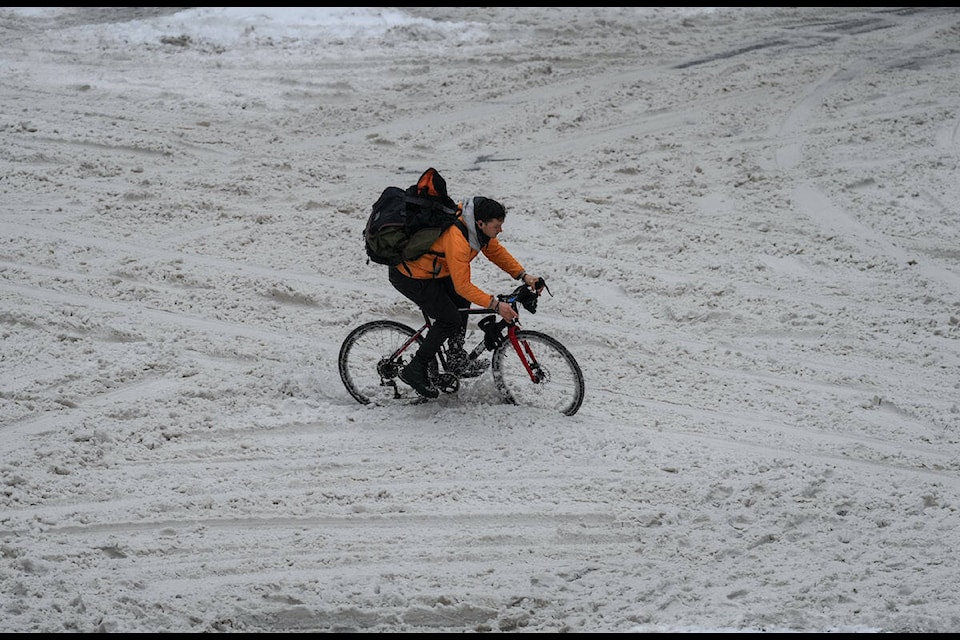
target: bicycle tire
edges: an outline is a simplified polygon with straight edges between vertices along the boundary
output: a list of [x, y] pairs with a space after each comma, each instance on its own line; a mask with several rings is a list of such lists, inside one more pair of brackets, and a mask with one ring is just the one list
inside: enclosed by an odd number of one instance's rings
[[495, 350], [492, 357], [492, 373], [497, 387], [505, 401], [511, 404], [558, 410], [564, 415], [573, 416], [580, 408], [584, 399], [585, 389], [582, 371], [577, 361], [567, 348], [553, 337], [536, 331], [517, 330], [517, 339], [529, 344], [542, 377], [541, 382], [533, 382], [510, 341], [505, 339]]
[[[416, 331], [407, 325], [392, 320], [377, 320], [360, 325], [351, 331], [343, 341], [338, 356], [338, 367], [341, 379], [348, 393], [361, 404], [381, 404], [395, 400], [399, 397], [415, 397], [414, 392], [396, 378], [400, 368], [408, 362], [417, 349], [412, 345], [393, 363], [386, 360], [412, 336], [416, 335]], [[417, 347], [423, 340], [422, 336], [417, 336]]]

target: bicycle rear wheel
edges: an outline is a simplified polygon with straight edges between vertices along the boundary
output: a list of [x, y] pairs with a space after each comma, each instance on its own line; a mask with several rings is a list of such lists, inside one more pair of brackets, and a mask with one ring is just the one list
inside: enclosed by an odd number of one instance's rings
[[362, 324], [350, 332], [342, 343], [338, 358], [338, 366], [341, 379], [345, 387], [352, 397], [362, 404], [379, 404], [403, 397], [416, 397], [407, 385], [397, 383], [399, 370], [410, 360], [423, 338], [418, 336], [415, 344], [411, 344], [402, 353], [391, 361], [391, 356], [416, 334], [415, 330], [406, 325], [390, 320], [379, 320]]
[[543, 333], [518, 329], [517, 336], [522, 348], [526, 350], [528, 360], [537, 381], [533, 381], [510, 340], [505, 340], [494, 351], [492, 359], [492, 373], [498, 389], [508, 403], [558, 410], [565, 415], [574, 415], [580, 408], [584, 395], [584, 383], [582, 371], [574, 356], [557, 340]]

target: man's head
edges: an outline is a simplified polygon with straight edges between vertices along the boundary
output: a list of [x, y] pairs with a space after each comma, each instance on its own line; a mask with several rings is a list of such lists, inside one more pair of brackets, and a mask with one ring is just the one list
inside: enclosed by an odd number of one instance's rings
[[480, 221], [487, 222], [493, 219], [498, 219], [502, 221], [505, 217], [506, 213], [505, 209], [502, 204], [492, 199], [480, 196], [474, 197], [474, 214], [475, 220]]
[[495, 238], [502, 230], [502, 226], [506, 215], [506, 211], [502, 204], [492, 199], [479, 196], [474, 198], [474, 216], [478, 229], [485, 235], [490, 238]]

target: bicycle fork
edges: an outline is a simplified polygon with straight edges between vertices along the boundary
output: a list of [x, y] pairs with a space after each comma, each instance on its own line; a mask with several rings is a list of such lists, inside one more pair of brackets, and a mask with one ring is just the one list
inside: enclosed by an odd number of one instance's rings
[[533, 383], [538, 384], [544, 381], [544, 373], [539, 363], [533, 353], [528, 340], [521, 340], [517, 337], [515, 325], [511, 325], [508, 331], [508, 338], [515, 350], [520, 360]]
[[496, 331], [496, 327], [491, 323], [481, 322], [481, 326], [484, 330], [485, 338], [470, 352], [469, 359], [474, 360], [487, 350], [496, 350], [505, 339], [509, 341], [532, 382], [536, 384], [543, 382], [546, 376], [534, 354], [528, 341], [519, 339], [517, 335], [517, 324], [512, 324], [508, 326], [505, 336]]

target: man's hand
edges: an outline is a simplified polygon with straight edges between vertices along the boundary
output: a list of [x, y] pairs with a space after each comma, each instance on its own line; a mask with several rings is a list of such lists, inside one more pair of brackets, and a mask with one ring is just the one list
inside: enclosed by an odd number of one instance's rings
[[538, 291], [537, 285], [542, 279], [537, 276], [526, 273], [523, 277], [524, 284], [534, 291]]
[[495, 308], [497, 312], [506, 322], [511, 323], [518, 319], [518, 314], [508, 303], [497, 301]]

